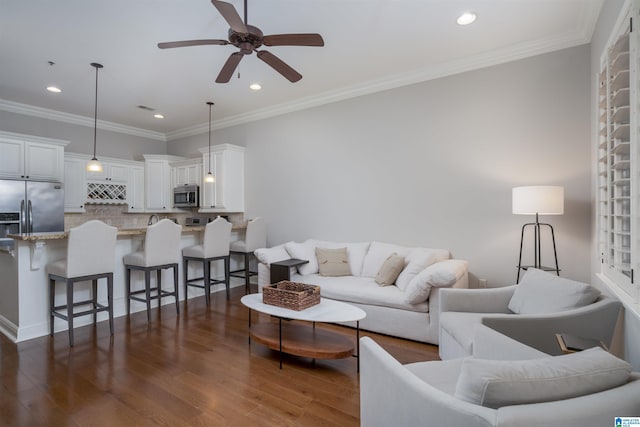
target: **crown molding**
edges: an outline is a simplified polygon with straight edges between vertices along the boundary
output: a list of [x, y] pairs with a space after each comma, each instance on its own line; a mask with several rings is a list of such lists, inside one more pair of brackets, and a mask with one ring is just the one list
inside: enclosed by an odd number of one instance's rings
[[[0, 110], [18, 114], [36, 117], [55, 121], [94, 128], [94, 118], [87, 117], [34, 106], [1, 99], [0, 100]], [[165, 134], [134, 127], [106, 121], [98, 120], [97, 125], [98, 129], [121, 133], [166, 142], [167, 140]]]
[[[249, 112], [240, 114], [217, 120], [212, 129], [220, 129], [277, 116], [348, 99], [436, 79], [505, 63], [589, 43], [594, 26], [589, 24], [596, 19], [600, 8], [598, 2], [598, 7], [586, 17], [581, 20], [583, 24], [579, 31], [564, 34], [559, 36], [511, 46], [485, 53], [405, 73], [401, 73], [381, 79], [368, 81], [360, 84], [325, 92], [318, 95]], [[171, 141], [208, 132], [208, 122], [171, 132], [166, 134], [167, 141]]]

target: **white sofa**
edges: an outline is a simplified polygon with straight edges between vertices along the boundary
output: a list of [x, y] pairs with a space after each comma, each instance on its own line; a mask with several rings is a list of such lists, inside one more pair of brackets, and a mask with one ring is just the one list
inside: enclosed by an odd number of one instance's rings
[[[301, 243], [290, 242], [270, 248], [259, 249], [254, 252], [258, 260], [258, 283], [260, 293], [263, 286], [270, 284], [270, 263], [292, 258], [309, 260], [309, 263], [290, 269], [291, 281], [321, 286], [321, 297], [347, 302], [363, 309], [368, 316], [359, 323], [362, 329], [437, 345], [439, 326], [438, 318], [439, 290], [444, 287], [467, 288], [468, 284], [467, 261], [451, 259], [449, 250], [424, 248], [412, 248], [378, 242], [350, 243], [329, 242], [310, 239]], [[326, 248], [330, 249], [347, 248], [350, 274], [342, 276], [324, 276], [320, 274], [315, 248]], [[374, 279], [391, 253], [404, 257], [404, 268], [392, 286], [379, 286]]]
[[608, 346], [611, 342], [622, 306], [620, 302], [601, 293], [596, 289], [587, 284], [559, 277], [553, 274], [534, 269], [529, 269], [518, 285], [489, 289], [443, 290], [440, 300], [440, 329], [439, 350], [440, 358], [446, 360], [473, 355], [473, 334], [475, 325], [483, 324], [520, 342], [549, 354], [562, 354], [554, 334], [561, 333], [598, 340]]
[[384, 426], [547, 426], [600, 426], [613, 425], [614, 417], [637, 416], [640, 412], [640, 373], [630, 373], [631, 366], [598, 348], [568, 356], [550, 356], [517, 342], [483, 325], [477, 325], [476, 330], [474, 356], [450, 360], [421, 362], [403, 365], [370, 338], [362, 337], [360, 343], [360, 422], [363, 427]]

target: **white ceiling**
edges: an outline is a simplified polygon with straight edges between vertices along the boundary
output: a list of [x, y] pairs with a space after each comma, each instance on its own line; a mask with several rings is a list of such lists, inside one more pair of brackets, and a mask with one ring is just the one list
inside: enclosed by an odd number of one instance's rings
[[[236, 49], [232, 46], [203, 46], [158, 50], [157, 42], [227, 37], [228, 25], [208, 0], [0, 0], [0, 109], [93, 125], [95, 70], [89, 64], [96, 61], [105, 65], [99, 75], [98, 117], [105, 128], [113, 123], [143, 130], [142, 134], [159, 140], [172, 139], [206, 129], [209, 99], [214, 102], [214, 128], [455, 73], [589, 42], [603, 0], [249, 0], [248, 21], [266, 34], [314, 32], [322, 34], [326, 47], [274, 47], [266, 48], [304, 75], [299, 83], [290, 83], [253, 55], [244, 58], [239, 66], [240, 77], [227, 84], [213, 83], [226, 58]], [[455, 23], [456, 16], [470, 9], [478, 14], [476, 23], [462, 28]], [[160, 121], [137, 105], [151, 106], [167, 117]], [[55, 95], [44, 90], [52, 83], [64, 91]], [[263, 85], [263, 90], [255, 93], [247, 88], [254, 81]], [[243, 16], [242, 0], [229, 0]]]

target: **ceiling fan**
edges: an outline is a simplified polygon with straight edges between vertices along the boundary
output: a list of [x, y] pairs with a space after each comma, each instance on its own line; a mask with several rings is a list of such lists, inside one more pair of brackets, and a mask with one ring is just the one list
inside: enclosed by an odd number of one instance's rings
[[218, 0], [210, 0], [213, 5], [227, 22], [230, 27], [228, 31], [228, 40], [216, 39], [193, 40], [158, 43], [159, 49], [204, 45], [225, 45], [230, 44], [238, 48], [238, 52], [232, 53], [223, 66], [215, 81], [219, 83], [227, 83], [233, 75], [243, 56], [256, 52], [258, 58], [266, 63], [292, 83], [300, 80], [303, 76], [268, 50], [257, 50], [262, 46], [325, 46], [321, 34], [312, 33], [264, 35], [260, 29], [247, 23], [247, 0], [244, 0], [244, 23], [232, 4]]

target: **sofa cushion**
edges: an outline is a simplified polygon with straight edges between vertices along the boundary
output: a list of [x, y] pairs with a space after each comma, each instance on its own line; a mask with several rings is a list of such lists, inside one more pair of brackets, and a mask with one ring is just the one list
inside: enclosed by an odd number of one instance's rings
[[300, 259], [309, 261], [308, 263], [298, 266], [297, 269], [299, 273], [305, 275], [318, 273], [318, 264], [315, 251], [316, 245], [316, 241], [312, 239], [309, 239], [302, 243], [289, 242], [284, 245], [291, 258]]
[[268, 265], [274, 262], [282, 261], [290, 258], [289, 254], [285, 248], [285, 244], [280, 245], [269, 248], [261, 248], [254, 251], [254, 253], [259, 262], [263, 263]]
[[447, 260], [437, 262], [431, 265], [426, 268], [413, 278], [405, 290], [405, 299], [410, 304], [415, 304], [424, 301], [428, 298], [432, 287], [447, 287], [452, 285], [456, 282], [466, 273], [468, 264], [467, 261], [461, 260]]
[[425, 313], [429, 311], [429, 303], [425, 302], [413, 305], [405, 303], [403, 292], [394, 286], [389, 286], [381, 287], [371, 278], [350, 276], [336, 277], [325, 277], [318, 274], [306, 275], [293, 274], [290, 279], [293, 281], [320, 286], [321, 296], [327, 298], [341, 301], [394, 308], [421, 313]]
[[554, 357], [519, 361], [500, 361], [466, 358], [462, 364], [459, 378], [456, 385], [455, 397], [471, 403], [494, 408], [513, 405], [563, 400], [595, 393], [617, 387], [627, 382], [631, 371], [631, 365], [598, 347], [581, 352]]
[[361, 276], [364, 259], [370, 245], [370, 242], [352, 243], [345, 243], [325, 241], [316, 241], [316, 247], [325, 248], [339, 248], [346, 247], [347, 249], [352, 276]]
[[394, 284], [396, 279], [404, 267], [404, 257], [397, 255], [399, 254], [394, 253], [389, 256], [382, 265], [375, 278], [375, 282], [382, 286], [386, 286]]
[[396, 286], [405, 291], [412, 279], [427, 267], [437, 262], [451, 258], [449, 251], [441, 249], [419, 248], [414, 248], [406, 255], [405, 260], [407, 264], [396, 280]]
[[408, 254], [410, 248], [408, 248], [392, 244], [377, 242], [372, 242], [364, 259], [362, 274], [363, 277], [367, 277], [374, 278], [382, 266], [382, 265], [391, 254], [396, 253], [403, 257]]
[[587, 284], [571, 280], [537, 269], [529, 268], [516, 289], [508, 305], [511, 311], [518, 314], [534, 314], [559, 312], [584, 306], [593, 303], [600, 295], [600, 291]]
[[348, 255], [346, 247], [333, 249], [316, 247], [316, 255], [319, 267], [319, 274], [323, 276], [346, 276], [351, 275], [351, 269], [349, 263]]

